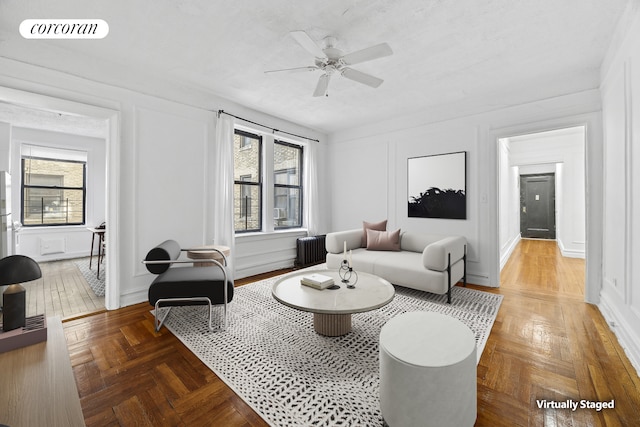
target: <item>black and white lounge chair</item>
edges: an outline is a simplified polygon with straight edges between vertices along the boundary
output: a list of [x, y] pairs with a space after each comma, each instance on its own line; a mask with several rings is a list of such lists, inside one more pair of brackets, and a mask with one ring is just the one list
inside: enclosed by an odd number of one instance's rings
[[[202, 305], [207, 305], [208, 311], [208, 328], [213, 331], [211, 310], [213, 305], [224, 305], [224, 317], [219, 329], [226, 330], [227, 314], [227, 305], [232, 301], [234, 293], [234, 286], [232, 278], [228, 271], [226, 257], [221, 251], [222, 263], [215, 259], [179, 260], [180, 253], [189, 249], [181, 249], [178, 243], [173, 240], [166, 240], [149, 251], [143, 262], [150, 273], [159, 274], [151, 284], [148, 291], [149, 302], [155, 309], [155, 330], [159, 331], [173, 306]], [[178, 266], [178, 264], [188, 264], [207, 263], [207, 266], [195, 267]], [[167, 307], [163, 317], [159, 315], [161, 307]]]

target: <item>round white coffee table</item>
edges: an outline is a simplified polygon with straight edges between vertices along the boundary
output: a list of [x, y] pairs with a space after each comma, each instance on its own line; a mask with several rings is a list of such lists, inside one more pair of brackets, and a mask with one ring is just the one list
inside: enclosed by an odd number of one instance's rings
[[[276, 300], [285, 305], [299, 310], [313, 313], [314, 330], [319, 334], [327, 336], [341, 336], [349, 333], [352, 327], [351, 314], [356, 313], [370, 311], [381, 307], [389, 303], [395, 295], [395, 289], [388, 281], [374, 275], [358, 271], [358, 279], [354, 288], [349, 288], [341, 282], [338, 272], [333, 270], [313, 270], [309, 271], [292, 273], [280, 279], [273, 285], [272, 294]], [[300, 281], [303, 277], [315, 273], [332, 277], [340, 289], [327, 289], [319, 290], [301, 284]]]

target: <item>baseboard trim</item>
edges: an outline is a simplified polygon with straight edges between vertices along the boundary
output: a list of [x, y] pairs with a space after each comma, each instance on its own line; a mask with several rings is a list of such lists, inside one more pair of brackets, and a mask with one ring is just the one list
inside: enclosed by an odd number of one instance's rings
[[563, 240], [557, 239], [558, 246], [563, 257], [573, 258], [577, 258], [586, 259], [586, 255], [584, 250], [575, 250], [577, 249], [572, 250], [566, 249], [562, 241]]
[[637, 336], [627, 321], [621, 314], [620, 310], [616, 309], [615, 305], [606, 292], [602, 292], [600, 296], [600, 302], [597, 306], [601, 313], [616, 336], [619, 343], [640, 377], [640, 337]]
[[148, 302], [148, 287], [146, 288], [137, 290], [120, 296], [120, 308], [136, 304], [143, 302]]
[[505, 252], [501, 254], [500, 265], [500, 271], [503, 271], [502, 270], [515, 249], [517, 245], [520, 241], [521, 240], [521, 236], [522, 235], [518, 234], [506, 245], [506, 250]]
[[260, 274], [266, 273], [277, 270], [288, 268], [292, 268], [294, 265], [295, 258], [287, 258], [285, 259], [275, 260], [264, 263], [255, 263], [252, 265], [246, 265], [240, 268], [236, 265], [236, 271], [235, 278], [240, 279]]
[[483, 276], [471, 274], [467, 272], [467, 283], [477, 285], [488, 287], [498, 287], [496, 286], [492, 286], [489, 282], [489, 278], [485, 276]]

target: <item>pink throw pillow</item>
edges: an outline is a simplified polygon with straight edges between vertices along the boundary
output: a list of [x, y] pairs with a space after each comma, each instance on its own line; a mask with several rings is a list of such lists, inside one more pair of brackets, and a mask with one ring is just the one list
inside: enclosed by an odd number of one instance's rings
[[393, 231], [378, 231], [369, 229], [367, 232], [367, 240], [368, 238], [367, 250], [382, 251], [400, 251], [400, 229]]
[[376, 223], [371, 223], [364, 221], [363, 222], [363, 235], [361, 243], [361, 247], [363, 247], [367, 248], [367, 230], [369, 230], [386, 231], [387, 221], [388, 220], [386, 220]]

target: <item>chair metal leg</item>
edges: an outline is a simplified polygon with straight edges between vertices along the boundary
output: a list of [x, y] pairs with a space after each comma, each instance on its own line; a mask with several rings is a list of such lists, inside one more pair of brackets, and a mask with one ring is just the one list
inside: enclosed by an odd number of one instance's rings
[[[191, 302], [198, 301], [207, 303], [208, 313], [208, 326], [210, 331], [214, 330], [212, 323], [212, 317], [211, 312], [213, 305], [210, 299], [206, 297], [194, 297], [190, 298], [174, 298], [158, 299], [155, 304], [154, 317], [155, 315], [155, 329], [158, 333], [162, 326], [173, 306], [168, 306], [168, 309], [162, 318], [158, 321], [159, 308], [161, 307], [161, 303], [170, 302]], [[225, 310], [225, 328], [226, 326], [226, 308]], [[225, 305], [226, 307], [226, 300]]]
[[466, 287], [467, 283], [467, 247], [468, 246], [464, 245], [463, 265], [464, 269], [463, 274], [463, 286]]
[[[222, 325], [221, 325], [216, 328], [213, 327], [212, 320], [211, 309], [213, 306], [210, 307], [209, 322], [209, 329], [213, 332], [214, 330], [225, 331], [227, 326], [227, 320], [228, 312], [227, 303], [225, 299], [225, 303], [223, 305], [223, 314]], [[226, 299], [226, 294], [225, 297]]]
[[451, 304], [451, 289], [452, 285], [451, 280], [451, 255], [449, 252], [448, 257], [447, 273], [448, 279], [447, 302], [447, 303]]
[[164, 315], [159, 321], [158, 317], [160, 306], [160, 302], [163, 300], [158, 300], [155, 305], [154, 313], [154, 317], [155, 331], [158, 332], [161, 328], [165, 320], [169, 314], [172, 308], [173, 307], [169, 306]]

